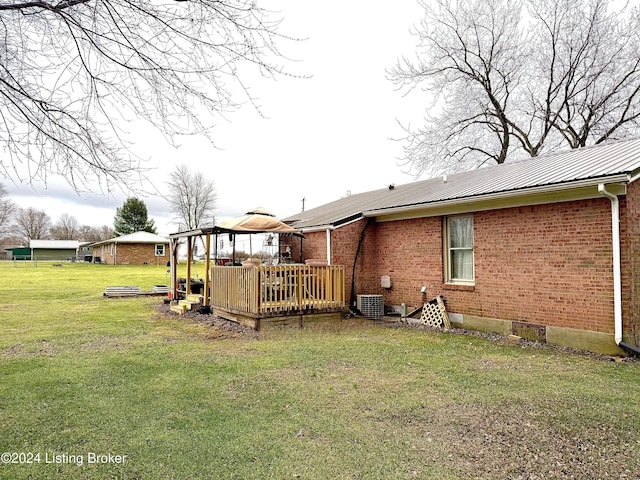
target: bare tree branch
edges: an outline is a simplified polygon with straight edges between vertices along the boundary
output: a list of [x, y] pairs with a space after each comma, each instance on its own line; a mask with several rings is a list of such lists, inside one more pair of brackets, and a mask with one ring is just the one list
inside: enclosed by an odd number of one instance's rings
[[28, 246], [31, 240], [42, 240], [50, 238], [49, 232], [51, 221], [49, 217], [44, 211], [30, 207], [25, 209], [18, 209], [15, 216], [15, 220], [12, 229], [14, 235], [21, 241], [24, 246]]
[[533, 0], [527, 2], [528, 16], [523, 15], [521, 2], [514, 0], [465, 0], [454, 2], [447, 0], [419, 1], [425, 10], [425, 17], [416, 32], [420, 50], [415, 61], [403, 57], [389, 73], [389, 77], [399, 88], [409, 92], [421, 87], [436, 98], [425, 118], [425, 127], [417, 129], [405, 128], [405, 162], [418, 175], [426, 171], [431, 173], [472, 168], [488, 163], [502, 163], [510, 159], [538, 155], [567, 145], [574, 148], [637, 134], [640, 121], [640, 14], [638, 9], [623, 8], [609, 13], [607, 0]]
[[17, 207], [8, 197], [7, 191], [5, 187], [0, 183], [0, 239], [1, 239], [8, 235], [10, 232], [12, 221], [16, 211]]
[[212, 140], [214, 121], [248, 102], [258, 108], [242, 77], [252, 68], [267, 78], [286, 74], [279, 62], [284, 59], [275, 41], [286, 38], [278, 33], [279, 22], [253, 0], [194, 0], [186, 1], [108, 0], [14, 1], [0, 0], [0, 139], [5, 149], [0, 174], [21, 181], [47, 181], [48, 175], [62, 175], [79, 192], [97, 177], [105, 189], [116, 183], [126, 190], [145, 172], [144, 164], [131, 153], [131, 139], [126, 129], [130, 121], [140, 118], [161, 130], [170, 142], [177, 136], [201, 134]]
[[50, 229], [50, 236], [55, 240], [81, 240], [82, 231], [79, 223], [74, 216], [65, 213], [60, 215], [60, 216], [54, 225]]

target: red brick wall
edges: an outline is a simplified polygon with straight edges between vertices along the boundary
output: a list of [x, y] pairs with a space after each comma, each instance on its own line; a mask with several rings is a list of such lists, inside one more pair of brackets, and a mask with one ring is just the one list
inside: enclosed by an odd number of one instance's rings
[[[354, 272], [354, 262], [359, 241], [363, 231], [366, 227], [364, 239], [366, 240], [371, 231], [375, 226], [374, 221], [368, 225], [367, 220], [360, 220], [343, 226], [331, 232], [331, 263], [335, 265], [343, 265], [345, 268], [345, 293], [347, 301], [350, 301], [352, 294], [352, 287]], [[356, 264], [355, 273], [356, 280], [363, 278], [366, 264], [369, 260], [365, 253], [363, 244]], [[362, 293], [362, 290], [358, 290], [358, 283], [356, 282], [355, 293]]]
[[629, 333], [635, 345], [640, 345], [640, 182], [637, 181], [627, 186], [627, 194], [626, 198], [625, 209], [620, 210], [624, 212], [626, 219], [626, 234], [623, 238], [628, 244], [626, 259], [627, 270], [623, 272], [623, 292], [628, 292], [629, 305], [628, 310], [628, 314], [625, 318], [625, 326], [624, 331]]
[[458, 292], [455, 296], [445, 292], [453, 311], [466, 310], [484, 316], [609, 333], [613, 332], [613, 286], [610, 200], [600, 199], [482, 212], [474, 215], [475, 241], [476, 289], [472, 292]]
[[155, 244], [117, 244], [117, 263], [120, 264], [145, 264], [143, 263], [158, 265], [165, 264], [169, 260], [168, 249], [168, 244], [165, 247], [163, 256], [155, 256]]
[[[330, 232], [331, 238], [331, 257], [330, 262], [334, 265], [341, 265], [345, 267], [345, 295], [348, 300], [351, 295], [351, 288], [355, 254], [361, 233], [367, 222], [366, 220], [361, 220], [341, 226]], [[313, 258], [326, 259], [327, 253], [326, 230], [314, 232], [305, 232], [305, 237], [302, 242], [303, 256], [303, 260]], [[290, 244], [292, 248], [292, 256], [295, 262], [299, 261], [300, 255], [300, 242], [296, 239]], [[362, 262], [358, 263], [360, 274], [362, 274], [361, 267]]]
[[101, 245], [97, 252], [94, 248], [94, 255], [100, 257], [101, 263], [114, 264], [114, 259], [112, 254], [114, 245], [110, 244], [108, 245]]
[[[155, 244], [127, 244], [123, 243], [115, 246], [109, 245], [102, 245], [100, 253], [102, 262], [113, 265], [115, 261], [118, 265], [129, 264], [135, 264], [140, 265], [145, 263], [156, 265], [165, 265], [169, 260], [169, 244], [165, 245], [164, 256], [155, 256]], [[113, 250], [114, 255], [110, 254]]]
[[[313, 235], [307, 236], [306, 234], [302, 242], [302, 246], [303, 252], [302, 257], [304, 260], [312, 258], [317, 259], [327, 259], [326, 248], [326, 231], [322, 231], [320, 232], [313, 232]], [[299, 253], [300, 243], [299, 239], [297, 237], [294, 241], [296, 245], [294, 249], [293, 258], [295, 262], [299, 261], [300, 257]]]
[[[442, 217], [427, 218], [371, 224], [367, 229], [356, 271], [356, 294], [384, 294], [386, 304], [417, 306], [439, 294], [445, 296], [448, 311], [485, 317], [613, 333], [613, 288], [611, 218], [610, 201], [606, 198], [478, 212], [474, 214], [474, 246], [475, 286], [453, 286], [444, 284], [443, 261]], [[627, 207], [625, 199], [621, 198], [621, 235], [623, 246], [623, 302], [627, 329], [630, 310], [640, 311], [640, 285], [630, 281], [634, 269], [640, 271], [640, 262], [636, 254], [631, 261], [630, 247], [639, 250], [640, 188], [633, 187], [630, 192], [636, 200]], [[351, 271], [359, 236], [366, 221], [362, 220], [332, 231], [332, 264], [344, 264], [347, 277], [347, 296], [350, 292]], [[325, 232], [306, 234], [304, 258], [317, 258], [325, 248]], [[392, 288], [386, 291], [379, 285], [382, 274], [391, 276]], [[634, 219], [632, 229], [627, 229], [627, 215]], [[420, 293], [421, 286], [427, 286], [427, 295]]]

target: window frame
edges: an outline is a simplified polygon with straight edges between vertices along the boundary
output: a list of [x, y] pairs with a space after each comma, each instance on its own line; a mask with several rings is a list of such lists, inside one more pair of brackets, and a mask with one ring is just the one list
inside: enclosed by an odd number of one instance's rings
[[[443, 217], [444, 245], [444, 275], [445, 284], [460, 285], [475, 285], [475, 239], [474, 214], [463, 214]], [[471, 246], [461, 247], [451, 247], [451, 220], [467, 217], [471, 219]], [[471, 251], [471, 278], [459, 278], [453, 277], [452, 251]]]
[[[164, 257], [165, 255], [165, 244], [155, 244], [154, 250], [155, 254], [155, 256], [160, 256]], [[160, 255], [159, 251], [159, 248], [157, 247], [161, 247], [162, 252]]]

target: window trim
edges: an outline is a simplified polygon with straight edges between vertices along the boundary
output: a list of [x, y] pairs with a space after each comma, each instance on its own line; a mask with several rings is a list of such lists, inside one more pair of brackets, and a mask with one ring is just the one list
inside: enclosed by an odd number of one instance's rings
[[[155, 252], [155, 256], [165, 256], [165, 244], [155, 244], [154, 250]], [[159, 252], [159, 248], [157, 247], [161, 247], [162, 251], [162, 253], [157, 253]]]
[[[462, 214], [458, 215], [447, 216], [443, 218], [443, 241], [444, 273], [444, 280], [445, 284], [454, 285], [462, 285], [475, 286], [475, 238], [474, 214]], [[472, 244], [470, 248], [468, 247], [457, 248], [457, 250], [471, 250], [472, 276], [470, 279], [460, 278], [452, 278], [451, 252], [450, 241], [450, 220], [456, 218], [463, 218], [465, 217], [471, 218], [472, 226]]]

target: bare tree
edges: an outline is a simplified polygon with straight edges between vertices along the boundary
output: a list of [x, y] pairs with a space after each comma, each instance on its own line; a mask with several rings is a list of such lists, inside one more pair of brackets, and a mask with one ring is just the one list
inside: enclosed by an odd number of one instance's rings
[[217, 197], [214, 181], [208, 179], [200, 172], [192, 172], [187, 165], [183, 164], [176, 167], [172, 173], [168, 182], [169, 192], [167, 196], [171, 212], [175, 215], [174, 220], [187, 230], [195, 229], [199, 227], [213, 224], [213, 214], [215, 209]]
[[[572, 0], [538, 0], [531, 3], [529, 12], [538, 28], [534, 29], [533, 45], [546, 45], [545, 50], [530, 50], [538, 66], [539, 77], [534, 77], [543, 87], [537, 95], [530, 88], [530, 109], [538, 119], [553, 128], [571, 148], [600, 143], [609, 139], [619, 139], [637, 134], [640, 118], [640, 9], [606, 12], [610, 2], [603, 0], [583, 0], [577, 4]], [[516, 131], [526, 141], [526, 137], [522, 132]], [[545, 140], [542, 136], [539, 145]]]
[[8, 197], [6, 188], [0, 183], [0, 240], [4, 237], [9, 233], [11, 224], [16, 208], [16, 206]]
[[19, 238], [24, 245], [28, 246], [31, 239], [50, 239], [49, 232], [51, 221], [49, 216], [43, 211], [30, 207], [25, 209], [18, 209], [15, 219], [13, 229], [14, 235]]
[[420, 50], [416, 59], [402, 58], [388, 75], [398, 87], [408, 92], [421, 88], [431, 95], [424, 126], [417, 129], [405, 126], [405, 161], [416, 174], [462, 170], [490, 163], [503, 163], [509, 159], [535, 155], [567, 146], [573, 148], [632, 135], [638, 131], [640, 110], [640, 35], [640, 16], [638, 10], [625, 8], [607, 13], [608, 0], [531, 0], [525, 15], [519, 0], [471, 0], [455, 2], [449, 0], [419, 1], [425, 10], [425, 17], [415, 32], [419, 39]]
[[112, 227], [105, 225], [98, 227], [84, 225], [80, 227], [79, 239], [83, 241], [90, 242], [96, 242], [113, 238], [115, 237], [115, 233]]
[[6, 159], [0, 164], [4, 175], [21, 179], [46, 181], [49, 174], [62, 175], [77, 190], [82, 190], [90, 179], [129, 187], [143, 170], [140, 160], [131, 154], [125, 126], [133, 119], [142, 119], [159, 128], [170, 141], [177, 135], [203, 134], [210, 138], [213, 120], [247, 101], [254, 102], [244, 79], [252, 69], [270, 78], [284, 72], [278, 62], [283, 59], [274, 42], [282, 37], [278, 32], [279, 20], [275, 20], [253, 0], [200, 0], [176, 1], [120, 0], [30, 0], [18, 1], [0, 0], [0, 140], [6, 148]]
[[81, 232], [80, 224], [75, 217], [65, 213], [61, 215], [55, 224], [50, 229], [50, 236], [56, 240], [79, 240]]

